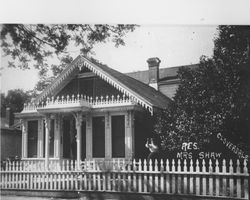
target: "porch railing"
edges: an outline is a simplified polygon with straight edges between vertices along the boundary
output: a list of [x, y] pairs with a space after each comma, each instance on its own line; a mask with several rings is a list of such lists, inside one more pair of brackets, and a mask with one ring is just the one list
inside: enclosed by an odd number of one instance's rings
[[[82, 162], [82, 170], [77, 170], [75, 161], [67, 161], [57, 162], [57, 166], [46, 171], [41, 161], [33, 164], [27, 161], [12, 163], [8, 163], [5, 168], [0, 171], [0, 183], [1, 189], [34, 190], [50, 190], [83, 191], [99, 191], [114, 192], [172, 194], [211, 197], [223, 197], [233, 199], [249, 199], [249, 175], [246, 161], [240, 163], [240, 161], [234, 162], [232, 160], [219, 162], [218, 160], [208, 162], [202, 161], [171, 160], [150, 162], [148, 163], [144, 160], [135, 160], [131, 161], [119, 160], [102, 161], [94, 160], [86, 160]], [[30, 165], [30, 168], [23, 168], [24, 165]]]
[[24, 104], [24, 108], [22, 112], [22, 113], [29, 112], [36, 112], [38, 108], [39, 109], [51, 109], [55, 108], [76, 107], [83, 107], [92, 108], [109, 107], [122, 106], [133, 105], [134, 101], [128, 97], [124, 95], [122, 96], [119, 95], [115, 96], [114, 95], [108, 96], [108, 95], [104, 97], [102, 96], [94, 98], [89, 96], [83, 95], [81, 95], [77, 94], [79, 95], [75, 95], [69, 96], [70, 95], [58, 97], [60, 96], [55, 97], [57, 98], [52, 97], [47, 99], [46, 101], [41, 103], [42, 104], [37, 105], [33, 103]]

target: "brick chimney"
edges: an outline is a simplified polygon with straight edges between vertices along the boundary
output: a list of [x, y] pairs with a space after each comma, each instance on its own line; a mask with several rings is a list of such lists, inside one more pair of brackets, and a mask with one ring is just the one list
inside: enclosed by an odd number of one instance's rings
[[149, 85], [157, 90], [158, 90], [158, 86], [159, 74], [159, 65], [161, 61], [159, 58], [155, 57], [151, 58], [150, 57], [147, 61], [149, 69]]

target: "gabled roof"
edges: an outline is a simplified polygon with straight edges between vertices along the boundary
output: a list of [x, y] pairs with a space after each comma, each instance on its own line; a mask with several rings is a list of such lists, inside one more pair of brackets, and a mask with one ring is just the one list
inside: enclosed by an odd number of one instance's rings
[[171, 100], [160, 92], [149, 86], [137, 80], [115, 70], [107, 66], [96, 61], [97, 60], [87, 58], [83, 56], [78, 56], [48, 87], [36, 98], [35, 103], [39, 103], [45, 99], [45, 98], [54, 93], [60, 88], [62, 88], [62, 85], [66, 85], [70, 80], [72, 80], [82, 67], [86, 67], [102, 79], [110, 84], [117, 89], [123, 93], [128, 96], [143, 107], [147, 109], [152, 113], [154, 107], [161, 108], [165, 108]]

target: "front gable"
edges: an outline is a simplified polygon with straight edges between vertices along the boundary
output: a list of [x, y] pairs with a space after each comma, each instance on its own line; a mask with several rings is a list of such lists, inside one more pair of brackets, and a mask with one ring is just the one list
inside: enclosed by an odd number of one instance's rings
[[[64, 104], [69, 102], [74, 103], [78, 102], [78, 107], [85, 106], [89, 108], [93, 107], [93, 105], [101, 104], [103, 105], [111, 102], [122, 103], [133, 105], [139, 105], [147, 110], [153, 115], [153, 108], [165, 108], [170, 100], [162, 94], [149, 86], [108, 67], [94, 60], [82, 56], [78, 56], [52, 83], [52, 84], [45, 89], [36, 99], [33, 104], [27, 105], [32, 109], [48, 107], [49, 105], [60, 104]], [[22, 111], [25, 112], [29, 110], [29, 108]]]
[[55, 94], [53, 95], [56, 96], [65, 96], [69, 95], [70, 96], [79, 94], [91, 97], [95, 99], [96, 97], [100, 98], [101, 96], [104, 97], [109, 96], [111, 97], [112, 95], [115, 96], [119, 95], [121, 98], [124, 94], [103, 80], [99, 77], [89, 73], [90, 72], [86, 72], [82, 73], [81, 70], [78, 75], [77, 75], [63, 88]]

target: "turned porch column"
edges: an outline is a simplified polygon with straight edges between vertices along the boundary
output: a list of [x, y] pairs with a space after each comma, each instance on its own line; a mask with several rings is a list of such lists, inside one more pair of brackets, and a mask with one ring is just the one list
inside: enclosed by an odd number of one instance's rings
[[38, 120], [38, 158], [43, 158], [44, 154], [44, 144], [43, 146], [44, 138], [44, 118], [43, 120], [42, 118]]
[[125, 116], [125, 145], [125, 157], [128, 159], [132, 159], [134, 156], [134, 119], [134, 113], [131, 111], [127, 111], [126, 115]]
[[49, 150], [50, 146], [49, 143], [50, 137], [51, 121], [50, 116], [46, 116], [45, 119], [45, 169], [48, 170], [49, 168], [49, 154], [50, 148]]
[[56, 158], [60, 158], [61, 154], [60, 144], [61, 142], [61, 137], [60, 133], [61, 129], [61, 116], [58, 114], [56, 114], [55, 117], [55, 125], [54, 140], [54, 157]]
[[92, 141], [93, 143], [92, 132], [92, 118], [90, 114], [91, 113], [87, 113], [86, 118], [86, 157], [87, 159], [91, 159], [93, 157], [92, 150], [93, 148], [92, 143], [93, 145]]
[[22, 158], [27, 158], [28, 141], [27, 125], [27, 120], [23, 120], [21, 121], [22, 125]]
[[109, 112], [105, 114], [105, 158], [111, 159], [112, 157], [112, 140], [111, 125], [111, 117]]
[[76, 113], [75, 117], [76, 127], [77, 133], [76, 137], [77, 149], [77, 167], [79, 171], [80, 168], [81, 161], [82, 155], [82, 132], [81, 134], [82, 126], [82, 121], [83, 119], [82, 114], [83, 113], [79, 112], [77, 113]]

